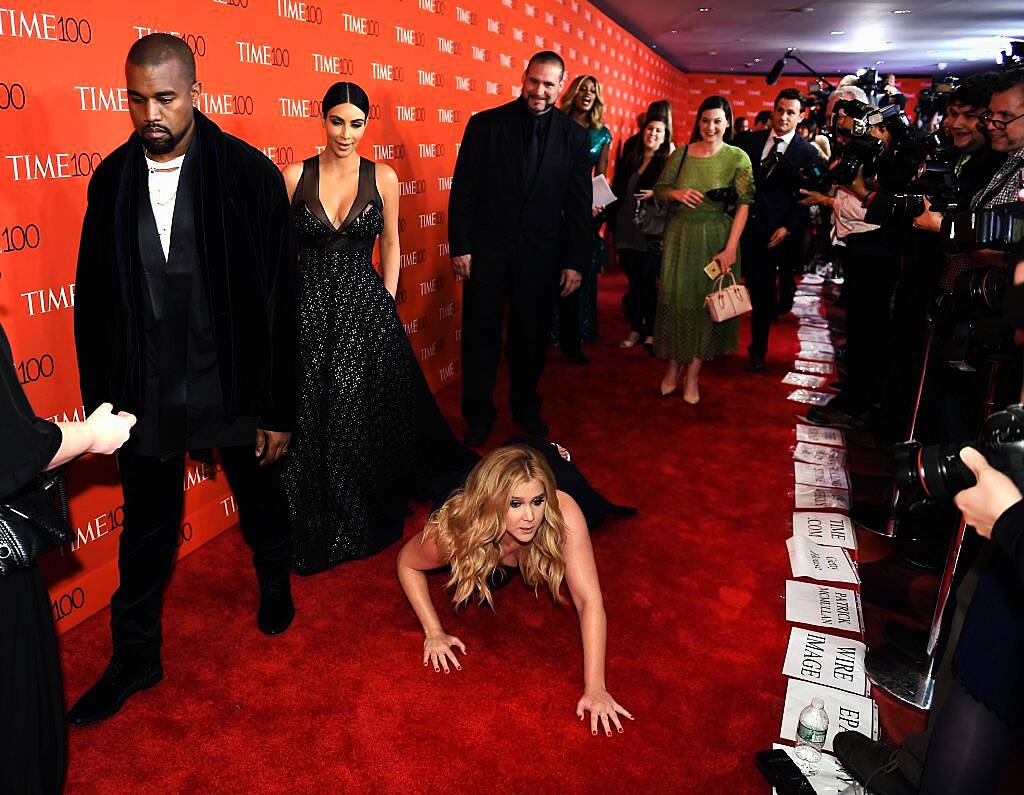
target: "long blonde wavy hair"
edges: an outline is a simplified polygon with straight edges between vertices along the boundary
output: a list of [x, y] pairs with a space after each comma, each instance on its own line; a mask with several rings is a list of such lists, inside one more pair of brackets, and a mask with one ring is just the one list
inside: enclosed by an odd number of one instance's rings
[[469, 601], [475, 594], [480, 604], [486, 603], [494, 608], [488, 578], [499, 567], [501, 558], [500, 540], [506, 532], [506, 517], [513, 492], [524, 483], [537, 479], [543, 484], [545, 498], [542, 521], [520, 562], [519, 569], [524, 581], [536, 594], [542, 585], [546, 585], [555, 602], [565, 602], [559, 591], [565, 574], [565, 563], [561, 547], [566, 534], [566, 524], [559, 507], [554, 474], [540, 453], [526, 446], [507, 446], [493, 451], [475, 466], [462, 489], [454, 493], [428, 520], [423, 537], [435, 534], [439, 552], [451, 567], [451, 577], [446, 586], [453, 589], [453, 602], [458, 607]]
[[588, 80], [593, 83], [595, 91], [595, 100], [589, 112], [588, 128], [598, 130], [603, 127], [603, 114], [604, 104], [601, 84], [595, 75], [582, 74], [574, 78], [564, 93], [560, 102], [560, 109], [571, 116], [574, 111], [574, 100], [583, 82]]

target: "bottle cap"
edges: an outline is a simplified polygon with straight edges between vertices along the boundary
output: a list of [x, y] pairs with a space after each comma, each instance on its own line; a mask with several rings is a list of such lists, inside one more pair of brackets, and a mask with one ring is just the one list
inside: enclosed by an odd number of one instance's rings
[[824, 709], [824, 701], [820, 698], [816, 697], [811, 699], [811, 706], [817, 709]]

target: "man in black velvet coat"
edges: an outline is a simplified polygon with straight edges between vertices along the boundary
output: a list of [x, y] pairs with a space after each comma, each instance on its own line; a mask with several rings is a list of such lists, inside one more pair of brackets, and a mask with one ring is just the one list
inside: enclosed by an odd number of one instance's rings
[[[739, 135], [733, 142], [747, 153], [752, 164], [755, 182], [755, 202], [741, 240], [744, 278], [751, 296], [752, 310], [748, 369], [753, 372], [762, 372], [768, 345], [769, 327], [776, 313], [788, 312], [792, 305], [795, 288], [794, 274], [801, 255], [801, 233], [809, 222], [808, 208], [799, 204], [792, 172], [820, 159], [819, 151], [795, 132], [802, 113], [802, 97], [797, 89], [783, 89], [776, 99], [767, 129]], [[775, 297], [777, 279], [779, 298]]]
[[215, 447], [237, 502], [243, 532], [252, 549], [260, 587], [259, 628], [268, 635], [285, 631], [294, 615], [289, 586], [290, 532], [277, 462], [287, 450], [295, 407], [294, 363], [296, 336], [293, 282], [296, 263], [286, 190], [278, 169], [256, 149], [222, 131], [193, 107], [200, 93], [192, 52], [178, 37], [154, 33], [133, 44], [126, 65], [128, 101], [135, 134], [101, 163], [90, 182], [77, 269], [75, 331], [82, 395], [87, 412], [105, 401], [138, 415], [139, 422], [118, 458], [126, 518], [119, 540], [119, 587], [111, 599], [112, 661], [98, 682], [78, 700], [67, 717], [72, 725], [84, 725], [114, 714], [131, 694], [156, 684], [162, 676], [160, 653], [163, 590], [173, 564], [181, 518], [186, 454], [209, 463]]
[[456, 274], [464, 279], [462, 319], [463, 416], [468, 426], [465, 443], [474, 446], [484, 442], [497, 415], [492, 396], [499, 361], [505, 303], [509, 306], [507, 341], [510, 382], [509, 402], [514, 420], [529, 434], [546, 437], [548, 430], [540, 416], [541, 399], [537, 390], [544, 366], [554, 303], [560, 291], [565, 296], [578, 288], [591, 247], [592, 190], [588, 132], [554, 107], [564, 82], [564, 64], [557, 54], [546, 51], [533, 55], [524, 73], [522, 94], [516, 101], [473, 115], [467, 126], [455, 168], [449, 206], [450, 253]]

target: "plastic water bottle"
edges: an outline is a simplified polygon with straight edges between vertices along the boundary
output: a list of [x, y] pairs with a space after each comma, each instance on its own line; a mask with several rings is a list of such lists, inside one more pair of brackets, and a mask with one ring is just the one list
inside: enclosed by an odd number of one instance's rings
[[828, 729], [829, 719], [822, 699], [816, 697], [811, 699], [811, 704], [804, 708], [799, 716], [795, 754], [800, 761], [806, 775], [813, 776], [819, 772], [822, 752]]

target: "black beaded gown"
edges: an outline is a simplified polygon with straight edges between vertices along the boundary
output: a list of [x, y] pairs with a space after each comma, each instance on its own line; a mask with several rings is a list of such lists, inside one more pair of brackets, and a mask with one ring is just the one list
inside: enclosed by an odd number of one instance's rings
[[319, 198], [319, 160], [315, 156], [306, 160], [292, 200], [292, 216], [299, 249], [299, 408], [284, 477], [292, 521], [294, 569], [304, 575], [329, 569], [343, 561], [372, 555], [400, 538], [409, 498], [426, 496], [428, 483], [441, 471], [461, 469], [473, 456], [456, 439], [437, 406], [410, 345], [394, 301], [372, 263], [373, 245], [384, 227], [383, 202], [376, 187], [375, 162], [361, 158], [356, 199], [339, 228], [330, 221]]

